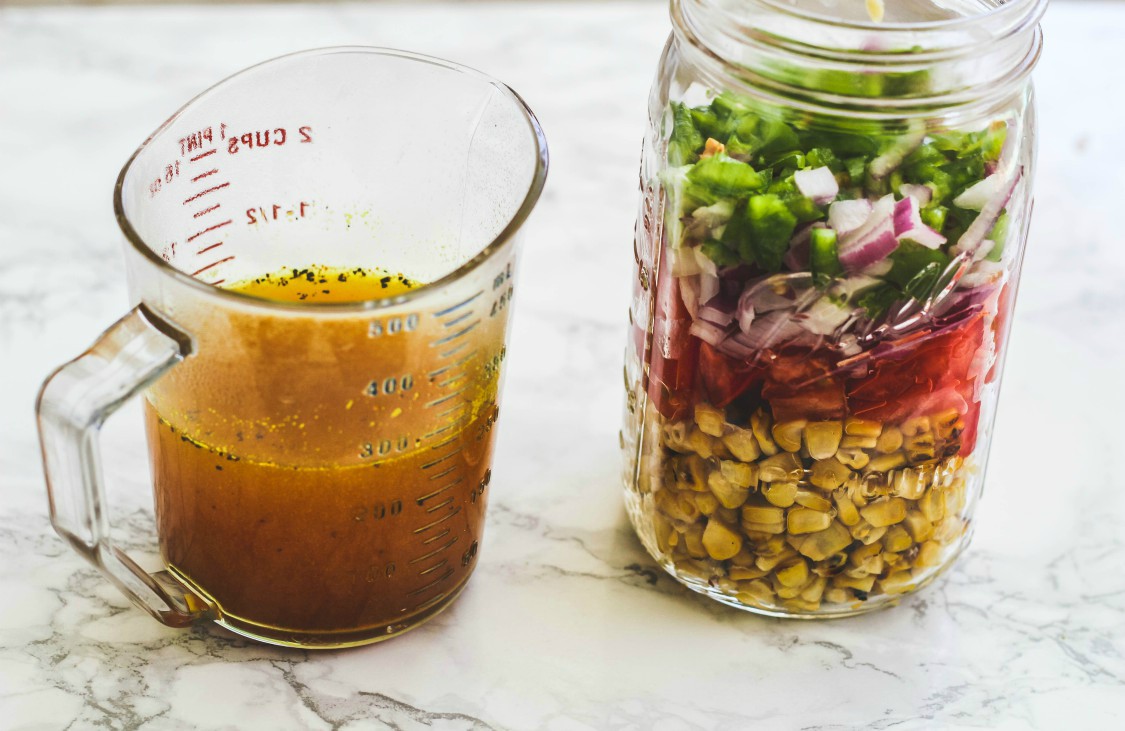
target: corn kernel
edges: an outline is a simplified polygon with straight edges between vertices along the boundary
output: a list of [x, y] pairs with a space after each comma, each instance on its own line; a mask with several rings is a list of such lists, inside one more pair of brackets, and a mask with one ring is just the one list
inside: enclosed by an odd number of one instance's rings
[[877, 456], [868, 462], [866, 472], [884, 472], [899, 468], [905, 465], [907, 461], [906, 457], [901, 451], [893, 453]]
[[779, 448], [773, 440], [770, 433], [771, 419], [767, 413], [760, 409], [751, 416], [751, 428], [762, 453], [768, 456], [772, 456], [778, 454]]
[[715, 560], [726, 560], [738, 554], [742, 547], [742, 537], [736, 531], [717, 520], [709, 520], [702, 537], [702, 543], [708, 555]]
[[690, 451], [687, 442], [689, 431], [688, 422], [677, 422], [664, 425], [661, 431], [664, 445], [672, 450], [683, 453]]
[[671, 522], [664, 516], [660, 513], [654, 511], [652, 517], [653, 529], [658, 548], [663, 553], [667, 553], [671, 550], [670, 538], [675, 532]]
[[886, 551], [895, 553], [905, 551], [911, 547], [914, 542], [907, 530], [900, 525], [894, 525], [889, 527], [882, 539], [882, 544]]
[[827, 584], [827, 578], [820, 576], [816, 576], [809, 585], [803, 589], [800, 595], [800, 599], [810, 602], [820, 602]]
[[690, 526], [683, 534], [683, 544], [689, 556], [700, 559], [707, 557], [707, 553], [703, 543], [703, 537], [704, 529], [702, 525], [695, 523]]
[[873, 587], [876, 580], [876, 576], [870, 575], [863, 577], [850, 577], [843, 575], [838, 575], [831, 580], [834, 588], [847, 588], [862, 592], [869, 593]]
[[887, 594], [901, 594], [913, 589], [915, 583], [912, 574], [909, 570], [895, 571], [879, 582], [881, 591]]
[[694, 414], [694, 419], [700, 430], [705, 434], [716, 437], [723, 437], [723, 428], [726, 420], [724, 411], [705, 403], [699, 403], [695, 405]]
[[933, 539], [943, 544], [951, 543], [962, 535], [966, 526], [957, 516], [950, 516], [945, 518], [939, 523], [935, 525]]
[[858, 510], [855, 505], [842, 489], [833, 494], [833, 498], [836, 508], [838, 517], [844, 525], [850, 527], [855, 525], [861, 520]]
[[882, 527], [891, 525], [901, 522], [905, 516], [907, 511], [906, 501], [900, 498], [881, 498], [871, 502], [859, 511], [863, 519], [875, 527]]
[[691, 493], [690, 497], [694, 502], [702, 515], [709, 516], [713, 514], [719, 506], [719, 500], [711, 493]]
[[908, 512], [903, 522], [905, 528], [915, 542], [921, 543], [929, 540], [933, 533], [933, 524], [919, 511], [913, 510]]
[[853, 469], [862, 469], [870, 463], [870, 457], [866, 452], [859, 448], [840, 448], [834, 457], [843, 464]]
[[870, 545], [880, 540], [886, 532], [886, 527], [875, 527], [863, 520], [858, 523], [849, 529], [851, 536], [865, 545]]
[[760, 569], [767, 571], [771, 571], [784, 562], [796, 555], [795, 554], [791, 549], [776, 555], [760, 555], [755, 562], [755, 566]]
[[741, 517], [743, 521], [758, 523], [779, 523], [784, 521], [785, 511], [781, 508], [772, 506], [750, 505], [742, 506]]
[[918, 554], [914, 562], [915, 568], [932, 567], [940, 565], [941, 561], [942, 545], [935, 541], [929, 541], [920, 545]]
[[882, 454], [889, 454], [897, 451], [902, 447], [904, 439], [902, 432], [897, 427], [887, 427], [879, 437], [875, 446], [876, 451]]
[[824, 594], [823, 601], [832, 604], [843, 604], [848, 603], [851, 599], [851, 595], [844, 589], [834, 587], [825, 590]]
[[847, 547], [853, 540], [847, 528], [838, 522], [833, 521], [827, 528], [821, 531], [807, 535], [800, 545], [799, 552], [814, 561], [821, 561]]
[[791, 600], [797, 598], [803, 589], [803, 586], [788, 587], [779, 585], [775, 577], [773, 588], [777, 596], [781, 599]]
[[801, 598], [795, 598], [786, 600], [781, 604], [787, 611], [794, 612], [800, 612], [805, 611], [810, 612], [814, 612], [820, 608], [820, 601], [808, 601]]
[[919, 416], [907, 420], [902, 423], [900, 428], [905, 438], [914, 436], [931, 431], [930, 423], [928, 417], [924, 416]]
[[838, 450], [843, 436], [843, 427], [839, 421], [822, 421], [808, 424], [804, 430], [804, 439], [810, 458], [821, 460], [833, 457]]
[[713, 472], [709, 475], [708, 482], [711, 492], [724, 508], [739, 508], [746, 500], [749, 493], [748, 489], [733, 484], [721, 472]]
[[883, 549], [882, 545], [876, 544], [857, 546], [848, 556], [848, 562], [854, 566], [859, 566], [868, 559], [881, 553]]
[[900, 497], [910, 500], [916, 500], [921, 497], [926, 488], [927, 481], [925, 477], [928, 472], [925, 466], [915, 469], [906, 468], [894, 471], [889, 474], [891, 489], [891, 494]]
[[788, 533], [795, 535], [809, 533], [813, 533], [824, 530], [831, 525], [833, 519], [830, 514], [806, 508], [793, 508], [788, 512], [787, 519]]
[[833, 490], [844, 484], [852, 473], [850, 469], [838, 460], [833, 458], [819, 460], [813, 463], [810, 473], [809, 482], [819, 488], [826, 490]]
[[776, 507], [783, 508], [789, 507], [793, 505], [798, 491], [798, 485], [794, 482], [775, 482], [766, 484], [762, 486], [761, 493], [768, 502]]
[[817, 491], [804, 488], [799, 488], [796, 493], [795, 502], [804, 507], [826, 513], [832, 510], [832, 502]]
[[748, 488], [756, 484], [757, 480], [757, 466], [752, 464], [747, 464], [730, 460], [722, 460], [720, 463], [720, 469], [722, 476], [735, 486], [742, 488]]
[[780, 521], [772, 523], [760, 523], [743, 520], [740, 524], [743, 529], [749, 537], [760, 535], [773, 535], [785, 533], [785, 523]]
[[748, 568], [740, 566], [731, 566], [728, 571], [728, 575], [731, 580], [742, 581], [761, 578], [767, 574], [767, 571], [755, 568]]
[[764, 482], [795, 482], [803, 478], [803, 470], [799, 459], [795, 454], [784, 452], [758, 462], [759, 472], [759, 479]]
[[883, 425], [879, 422], [852, 417], [847, 420], [844, 427], [844, 433], [851, 436], [870, 437], [878, 437], [883, 429]]
[[877, 441], [877, 437], [869, 437], [848, 435], [843, 437], [840, 443], [841, 448], [873, 449], [876, 445]]
[[775, 598], [773, 591], [769, 584], [763, 580], [759, 579], [746, 582], [740, 583], [740, 591], [734, 596], [737, 600], [744, 604], [755, 606], [760, 605], [769, 605], [773, 603]]
[[945, 507], [944, 490], [929, 489], [917, 502], [918, 508], [925, 518], [932, 523], [936, 523], [942, 520], [945, 516]]
[[738, 460], [749, 463], [755, 461], [762, 454], [758, 443], [751, 430], [738, 427], [730, 427], [731, 431], [722, 438], [722, 442]]

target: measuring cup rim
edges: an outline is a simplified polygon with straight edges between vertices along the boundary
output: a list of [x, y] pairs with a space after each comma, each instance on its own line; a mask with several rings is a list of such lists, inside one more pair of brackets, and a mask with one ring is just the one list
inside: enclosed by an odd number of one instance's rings
[[[135, 150], [121, 169], [114, 187], [114, 212], [119, 226], [129, 244], [163, 273], [197, 291], [245, 305], [274, 310], [332, 313], [359, 312], [391, 308], [417, 300], [460, 280], [507, 247], [530, 215], [543, 191], [549, 165], [547, 141], [537, 117], [521, 96], [505, 83], [474, 68], [428, 55], [386, 47], [352, 45], [324, 47], [294, 52], [263, 61], [233, 73], [205, 89], [180, 107]], [[527, 193], [506, 226], [487, 244], [471, 258], [449, 273], [395, 296], [351, 302], [293, 302], [272, 300], [206, 283], [174, 267], [147, 244], [135, 229], [124, 211], [122, 197], [125, 177], [140, 154], [190, 108], [219, 88], [254, 71], [281, 61], [307, 56], [329, 55], [338, 53], [358, 53], [401, 58], [437, 66], [480, 79], [495, 87], [517, 105], [522, 112], [534, 139], [536, 159], [535, 168]]]

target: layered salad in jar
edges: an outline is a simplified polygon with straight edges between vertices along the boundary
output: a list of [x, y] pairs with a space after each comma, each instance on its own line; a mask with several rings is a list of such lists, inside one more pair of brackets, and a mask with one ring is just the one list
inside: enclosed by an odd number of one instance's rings
[[700, 107], [673, 102], [668, 112], [667, 164], [659, 179], [665, 213], [653, 281], [651, 329], [637, 322], [636, 341], [648, 402], [630, 512], [644, 541], [665, 567], [693, 587], [734, 605], [784, 615], [850, 614], [890, 601], [932, 579], [965, 543], [970, 503], [979, 490], [982, 400], [988, 411], [1011, 299], [1006, 248], [1019, 246], [1008, 209], [1021, 180], [1013, 135], [1004, 120], [986, 121], [966, 132], [908, 120], [877, 132], [775, 117], [748, 99], [724, 92]]

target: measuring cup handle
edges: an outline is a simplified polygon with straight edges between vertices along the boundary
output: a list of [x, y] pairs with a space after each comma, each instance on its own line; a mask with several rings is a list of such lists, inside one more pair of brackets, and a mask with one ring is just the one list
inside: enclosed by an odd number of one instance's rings
[[141, 608], [166, 625], [179, 628], [211, 615], [211, 606], [165, 571], [150, 575], [112, 544], [99, 447], [99, 435], [103, 422], [127, 400], [155, 382], [165, 372], [192, 352], [191, 338], [141, 305], [106, 330], [91, 348], [50, 375], [39, 393], [36, 409], [49, 498], [51, 522], [57, 533]]

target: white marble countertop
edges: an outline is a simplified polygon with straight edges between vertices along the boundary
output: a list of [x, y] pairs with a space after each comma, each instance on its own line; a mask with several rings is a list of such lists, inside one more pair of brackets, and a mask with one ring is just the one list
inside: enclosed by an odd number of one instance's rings
[[[1046, 52], [1037, 74], [1041, 119], [1038, 197], [986, 492], [974, 545], [944, 580], [893, 610], [855, 619], [803, 624], [749, 616], [693, 595], [656, 569], [630, 531], [621, 502], [617, 440], [638, 156], [647, 91], [668, 26], [664, 3], [571, 2], [68, 9], [0, 9], [0, 387], [0, 728], [21, 728], [520, 729], [839, 728], [1120, 728], [1125, 711], [1125, 454], [1119, 442], [1125, 411], [1125, 247], [1117, 217], [1125, 190], [1119, 72], [1125, 4], [1058, 3], [1045, 18]], [[47, 370], [78, 353], [128, 305], [109, 193], [119, 166], [153, 128], [192, 94], [241, 67], [291, 50], [339, 43], [405, 47], [474, 65], [511, 83], [539, 113], [551, 143], [553, 163], [547, 192], [528, 230], [488, 525], [477, 574], [460, 601], [433, 623], [388, 643], [348, 651], [302, 652], [255, 645], [208, 626], [179, 632], [155, 624], [94, 573], [50, 531], [32, 414], [34, 395]], [[129, 416], [111, 421], [103, 441], [122, 544], [153, 559], [154, 540], [140, 424]]]

